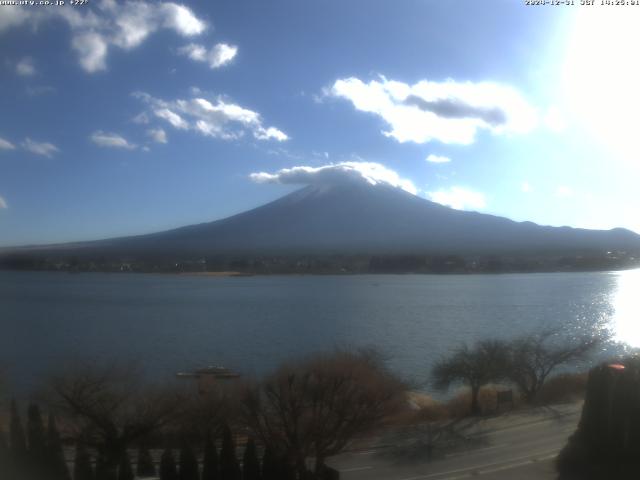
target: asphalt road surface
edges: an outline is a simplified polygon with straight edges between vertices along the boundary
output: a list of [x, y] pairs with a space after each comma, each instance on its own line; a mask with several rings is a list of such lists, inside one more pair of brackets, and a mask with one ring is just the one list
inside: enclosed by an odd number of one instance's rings
[[401, 431], [389, 432], [372, 440], [364, 449], [352, 451], [331, 459], [330, 465], [341, 471], [341, 480], [449, 480], [471, 478], [491, 479], [546, 480], [556, 479], [554, 459], [576, 428], [581, 408], [580, 403], [550, 407], [541, 407], [525, 412], [509, 413], [489, 418], [467, 419], [456, 423], [445, 429], [424, 425], [406, 428]]

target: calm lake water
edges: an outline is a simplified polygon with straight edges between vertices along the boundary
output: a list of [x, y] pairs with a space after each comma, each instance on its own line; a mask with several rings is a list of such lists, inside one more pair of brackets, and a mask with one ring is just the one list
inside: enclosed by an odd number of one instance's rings
[[399, 372], [420, 382], [426, 379], [432, 362], [460, 343], [488, 337], [506, 338], [558, 324], [567, 335], [578, 335], [606, 328], [619, 340], [633, 347], [640, 347], [640, 270], [615, 273], [581, 273], [470, 275], [263, 276], [230, 278], [133, 274], [0, 272], [0, 366], [7, 370], [14, 389], [27, 390], [43, 376], [73, 361], [112, 359], [138, 361], [148, 374], [158, 377], [200, 365], [221, 364], [249, 374], [263, 374], [285, 359], [335, 346], [374, 345], [390, 356], [391, 366]]

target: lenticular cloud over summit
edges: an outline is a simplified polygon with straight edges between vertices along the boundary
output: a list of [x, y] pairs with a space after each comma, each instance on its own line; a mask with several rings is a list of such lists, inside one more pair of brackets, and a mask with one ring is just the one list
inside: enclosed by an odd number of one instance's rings
[[418, 190], [410, 180], [400, 177], [398, 173], [378, 163], [372, 162], [357, 162], [351, 161], [331, 164], [318, 167], [304, 166], [298, 166], [281, 169], [274, 173], [260, 172], [250, 174], [250, 179], [257, 183], [270, 183], [304, 185], [341, 185], [360, 182], [365, 182], [371, 185], [385, 184], [402, 189], [416, 196]]

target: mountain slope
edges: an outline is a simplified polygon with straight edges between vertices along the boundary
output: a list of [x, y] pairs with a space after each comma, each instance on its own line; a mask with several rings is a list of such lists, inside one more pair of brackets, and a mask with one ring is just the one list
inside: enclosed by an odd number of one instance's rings
[[258, 208], [220, 220], [148, 235], [57, 246], [56, 251], [98, 255], [144, 255], [199, 256], [219, 254], [354, 253], [530, 253], [623, 250], [640, 250], [640, 236], [623, 228], [604, 231], [540, 226], [527, 221], [521, 223], [490, 215], [454, 210], [386, 185], [363, 184], [309, 186]]

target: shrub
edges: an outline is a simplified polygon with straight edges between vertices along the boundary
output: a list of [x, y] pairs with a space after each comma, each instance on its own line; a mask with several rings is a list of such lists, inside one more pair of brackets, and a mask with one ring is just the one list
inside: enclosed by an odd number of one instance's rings
[[[445, 406], [449, 417], [454, 418], [462, 418], [472, 414], [471, 407], [471, 391], [468, 389], [463, 389], [452, 398], [446, 402]], [[479, 413], [485, 414], [496, 412], [497, 392], [503, 389], [493, 385], [488, 385], [479, 390], [478, 396], [478, 401]], [[515, 402], [519, 399], [514, 398]]]
[[585, 373], [577, 374], [560, 374], [549, 379], [542, 388], [538, 394], [537, 401], [540, 404], [548, 404], [570, 402], [583, 398], [585, 393], [588, 375]]

